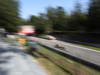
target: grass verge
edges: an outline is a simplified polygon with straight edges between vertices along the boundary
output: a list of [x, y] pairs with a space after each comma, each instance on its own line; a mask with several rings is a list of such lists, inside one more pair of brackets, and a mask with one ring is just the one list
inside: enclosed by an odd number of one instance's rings
[[39, 50], [37, 54], [38, 54], [36, 58], [37, 58], [37, 59], [46, 69], [50, 74], [51, 75], [100, 75], [100, 72], [99, 72], [95, 70], [85, 66], [81, 64], [71, 60], [60, 55], [54, 52], [49, 49], [39, 46]]
[[95, 47], [87, 45], [81, 44], [77, 44], [77, 45], [85, 47], [91, 49], [95, 50], [100, 51], [100, 48]]

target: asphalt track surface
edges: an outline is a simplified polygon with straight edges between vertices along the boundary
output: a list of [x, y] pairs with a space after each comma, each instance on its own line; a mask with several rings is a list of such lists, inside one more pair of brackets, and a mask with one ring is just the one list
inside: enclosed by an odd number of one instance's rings
[[37, 60], [32, 57], [26, 53], [22, 51], [18, 44], [14, 44], [6, 42], [2, 40], [0, 40], [0, 75], [48, 75], [43, 68], [43, 67], [40, 66]]
[[[93, 50], [88, 48], [83, 47], [73, 44], [72, 44], [65, 42], [57, 40], [48, 40], [37, 38], [37, 40], [39, 43], [51, 48], [59, 51], [72, 56], [86, 61], [100, 67], [100, 51]], [[55, 45], [58, 45], [64, 48], [63, 50], [62, 48], [62, 50], [58, 48], [59, 49], [55, 48]]]

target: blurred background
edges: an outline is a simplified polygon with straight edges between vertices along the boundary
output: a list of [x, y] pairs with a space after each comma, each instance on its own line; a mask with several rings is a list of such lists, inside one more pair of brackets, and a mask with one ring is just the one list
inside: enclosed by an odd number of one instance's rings
[[89, 44], [98, 47], [100, 47], [100, 11], [100, 0], [64, 0], [54, 0], [56, 1], [50, 0], [30, 0], [4, 0], [0, 0], [0, 27], [2, 31], [2, 28], [6, 30], [6, 32], [11, 33], [16, 33], [20, 31], [20, 27], [24, 26], [25, 25], [30, 25], [34, 27], [35, 29], [35, 33], [36, 35], [45, 34], [49, 34], [54, 36], [58, 38], [57, 39], [70, 42], [83, 43]]

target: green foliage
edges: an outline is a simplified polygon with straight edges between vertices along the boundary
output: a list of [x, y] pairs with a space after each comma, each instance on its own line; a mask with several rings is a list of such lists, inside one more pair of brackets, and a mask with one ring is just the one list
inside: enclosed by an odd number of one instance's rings
[[89, 7], [88, 16], [88, 22], [87, 31], [98, 32], [100, 32], [100, 0], [91, 0]]
[[19, 7], [18, 2], [19, 1], [11, 0], [0, 0], [0, 27], [7, 29], [6, 30], [10, 32], [14, 32], [17, 31], [18, 27], [18, 23], [19, 19], [18, 14], [19, 16], [18, 10], [19, 12], [18, 5]]
[[38, 16], [31, 16], [30, 20], [29, 20], [31, 24], [35, 26], [37, 31], [42, 32], [42, 33], [46, 31], [77, 31], [81, 32], [82, 30], [82, 32], [86, 30], [86, 26], [85, 23], [87, 19], [87, 15], [83, 13], [82, 14], [81, 7], [81, 6], [78, 2], [75, 7], [75, 9], [72, 13], [71, 15], [68, 15], [64, 9], [63, 7], [56, 7], [58, 8], [49, 7], [47, 8], [47, 12], [46, 13], [42, 13]]
[[66, 13], [65, 9], [62, 7], [55, 7], [57, 8], [49, 7], [48, 6], [47, 11], [46, 13], [42, 13], [38, 16], [31, 16], [30, 20], [29, 21], [30, 23], [36, 27], [36, 29], [39, 29], [37, 30], [41, 32], [52, 31], [70, 31], [85, 32], [96, 32], [100, 31], [100, 0], [91, 0], [90, 3], [88, 13], [83, 13], [81, 4], [78, 1], [76, 4], [73, 13], [72, 11], [70, 15]]
[[42, 15], [38, 16], [31, 16], [30, 21], [29, 19], [30, 25], [31, 23], [34, 27], [35, 25], [36, 31], [38, 34], [45, 33], [46, 29], [48, 29], [49, 25], [49, 24], [47, 19], [43, 19], [45, 18], [41, 16], [44, 16]]
[[76, 3], [75, 9], [72, 13], [70, 17], [68, 25], [69, 25], [68, 28], [68, 30], [73, 31], [85, 32], [86, 28], [85, 22], [87, 19], [87, 17], [85, 13], [82, 13], [81, 8], [81, 4], [80, 3]]
[[50, 7], [47, 9], [47, 16], [49, 20], [50, 20], [52, 24], [53, 30], [58, 30], [65, 31], [67, 26], [66, 27], [67, 23], [67, 16], [65, 10], [61, 7], [54, 8]]

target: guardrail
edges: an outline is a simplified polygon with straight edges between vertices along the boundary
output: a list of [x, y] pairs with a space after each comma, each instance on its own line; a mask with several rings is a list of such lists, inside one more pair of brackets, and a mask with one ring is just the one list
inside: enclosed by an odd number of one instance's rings
[[87, 48], [74, 46], [75, 45], [70, 45], [68, 44], [64, 46], [66, 46], [65, 50], [62, 50], [54, 47], [55, 44], [53, 42], [51, 46], [48, 41], [42, 41], [45, 39], [41, 40], [38, 40], [39, 44], [47, 48], [51, 49], [51, 50], [60, 54], [75, 61], [83, 64], [90, 67], [100, 71], [100, 52], [98, 51], [92, 50]]
[[55, 52], [61, 55], [74, 61], [89, 67], [94, 69], [100, 71], [100, 66], [93, 63], [87, 61], [73, 56], [68, 54], [65, 52], [59, 49], [50, 47], [39, 43], [39, 45], [40, 45], [53, 51], [54, 52]]

